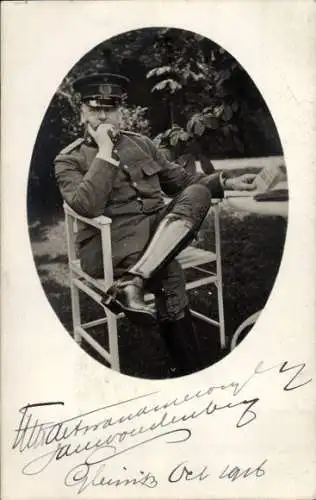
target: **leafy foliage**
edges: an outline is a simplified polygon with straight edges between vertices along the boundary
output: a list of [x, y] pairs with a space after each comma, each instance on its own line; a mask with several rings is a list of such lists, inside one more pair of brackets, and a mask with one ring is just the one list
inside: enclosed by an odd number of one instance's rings
[[181, 89], [183, 87], [178, 82], [170, 78], [162, 81], [161, 81], [155, 85], [154, 86], [152, 90], [153, 91], [167, 90], [168, 91], [172, 94]]
[[282, 154], [280, 142], [271, 116], [259, 92], [247, 74], [232, 56], [216, 44], [195, 33], [171, 28], [147, 28], [127, 32], [101, 43], [83, 57], [67, 74], [54, 95], [41, 125], [32, 157], [29, 187], [29, 202], [32, 206], [40, 200], [41, 205], [59, 204], [58, 191], [54, 183], [53, 159], [61, 149], [82, 134], [78, 111], [78, 96], [73, 92], [72, 83], [77, 77], [97, 72], [120, 73], [130, 78], [129, 97], [122, 107], [122, 127], [152, 136], [160, 146], [170, 149], [174, 158], [184, 154], [203, 154], [212, 159], [218, 158], [248, 156], [262, 156], [272, 154]]
[[[202, 50], [199, 44], [200, 39], [198, 35], [190, 34], [191, 39], [189, 43], [182, 44], [182, 48], [167, 54], [169, 65], [164, 65], [151, 69], [147, 74], [147, 79], [159, 78], [162, 74], [164, 79], [155, 83], [151, 91], [160, 91], [162, 98], [169, 104], [171, 127], [158, 135], [158, 142], [173, 147], [179, 146], [179, 141], [191, 143], [202, 137], [210, 142], [228, 150], [234, 148], [241, 154], [244, 150], [237, 124], [239, 108], [238, 96], [228, 89], [225, 83], [230, 81], [235, 71], [242, 71], [234, 59], [220, 48], [211, 43], [207, 50]], [[193, 45], [197, 45], [195, 58], [189, 56]], [[181, 125], [174, 125], [174, 119]], [[198, 93], [199, 98], [195, 99]]]
[[167, 142], [168, 143], [172, 146], [176, 146], [179, 142], [180, 141], [187, 142], [190, 137], [189, 133], [187, 132], [182, 128], [176, 124], [173, 124], [173, 126], [165, 131], [159, 134], [154, 138], [154, 142], [157, 146], [161, 146]]
[[144, 135], [150, 135], [150, 125], [149, 121], [146, 117], [147, 109], [149, 108], [139, 106], [127, 107], [122, 106], [120, 109], [120, 125], [121, 129], [125, 130], [134, 131], [140, 133]]

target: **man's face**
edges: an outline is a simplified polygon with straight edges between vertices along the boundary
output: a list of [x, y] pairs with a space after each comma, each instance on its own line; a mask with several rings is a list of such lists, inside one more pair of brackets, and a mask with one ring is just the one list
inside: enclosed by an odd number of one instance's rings
[[114, 107], [112, 108], [96, 107], [92, 107], [85, 103], [82, 103], [81, 108], [81, 118], [83, 123], [87, 125], [89, 124], [95, 131], [99, 125], [104, 123], [114, 125], [115, 129], [119, 129], [119, 122], [120, 114], [118, 108]]

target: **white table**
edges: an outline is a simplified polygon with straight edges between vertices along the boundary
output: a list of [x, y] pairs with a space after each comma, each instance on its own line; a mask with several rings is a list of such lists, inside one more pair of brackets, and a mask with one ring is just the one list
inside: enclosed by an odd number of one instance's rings
[[[276, 215], [281, 216], [285, 218], [288, 216], [288, 201], [255, 201], [254, 196], [259, 193], [256, 191], [251, 191], [247, 192], [243, 191], [225, 191], [225, 199], [227, 204], [232, 208], [238, 211], [245, 211], [258, 214], [275, 216]], [[288, 186], [286, 181], [280, 181], [274, 188], [275, 190], [280, 189], [287, 189]]]
[[288, 216], [288, 201], [257, 201], [251, 196], [235, 196], [227, 194], [225, 198], [226, 203], [232, 208], [238, 211], [243, 211], [265, 215], [270, 215], [274, 216], [277, 215], [281, 216], [285, 218]]
[[[231, 192], [225, 192], [225, 198], [224, 203], [225, 203], [232, 208], [238, 211], [244, 211], [263, 215], [280, 216], [287, 219], [288, 213], [288, 201], [257, 201], [253, 198], [255, 193], [251, 192], [247, 193], [230, 191]], [[239, 337], [245, 328], [255, 323], [262, 311], [257, 311], [246, 319], [235, 331], [231, 341], [231, 351], [236, 347]], [[283, 185], [277, 187], [284, 187]]]

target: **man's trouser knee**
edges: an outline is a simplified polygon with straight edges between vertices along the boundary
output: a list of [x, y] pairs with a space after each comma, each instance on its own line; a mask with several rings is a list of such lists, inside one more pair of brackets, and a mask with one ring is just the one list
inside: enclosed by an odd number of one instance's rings
[[156, 227], [161, 222], [163, 218], [169, 214], [174, 214], [188, 219], [192, 223], [194, 231], [198, 230], [206, 215], [211, 205], [211, 195], [209, 190], [206, 186], [199, 184], [193, 184], [187, 187], [168, 204], [164, 209], [160, 211], [159, 215], [156, 219]]
[[154, 233], [141, 257], [136, 264], [129, 269], [129, 273], [139, 276], [146, 280], [152, 277], [171, 262], [191, 241], [200, 227], [211, 205], [211, 195], [207, 187], [196, 184], [188, 187], [164, 210], [160, 213], [156, 220], [158, 224], [154, 231]]
[[209, 190], [206, 186], [198, 184], [189, 186], [176, 198], [174, 206], [171, 209], [171, 213], [188, 218], [192, 223], [194, 232], [198, 230], [209, 210], [211, 203], [211, 195]]

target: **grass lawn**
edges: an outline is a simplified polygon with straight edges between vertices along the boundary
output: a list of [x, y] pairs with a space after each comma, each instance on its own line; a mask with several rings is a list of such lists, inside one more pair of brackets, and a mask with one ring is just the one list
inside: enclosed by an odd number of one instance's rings
[[[270, 293], [276, 277], [282, 256], [286, 232], [286, 222], [280, 217], [262, 216], [235, 212], [224, 206], [221, 210], [221, 228], [224, 301], [226, 332], [229, 342], [237, 326], [251, 314], [264, 306]], [[68, 271], [63, 216], [59, 210], [58, 214], [33, 218], [29, 226], [34, 258], [43, 288], [52, 307], [68, 332], [72, 335], [70, 295], [68, 284]], [[168, 374], [169, 358], [157, 330], [146, 331], [132, 325], [123, 318], [119, 323], [119, 346], [122, 373], [137, 377], [152, 378], [166, 378]], [[195, 319], [205, 366], [213, 364], [229, 352], [220, 350], [218, 329], [204, 323]], [[216, 292], [205, 287], [190, 292], [190, 303], [196, 310], [217, 315]], [[213, 250], [214, 238], [213, 220], [211, 214], [203, 225], [200, 235], [199, 247]], [[103, 315], [103, 310], [86, 296], [81, 296], [85, 320], [95, 319], [96, 315]], [[94, 336], [102, 343], [106, 342], [103, 328], [94, 328]], [[92, 351], [88, 345], [82, 345], [86, 352], [102, 363], [102, 359]]]

